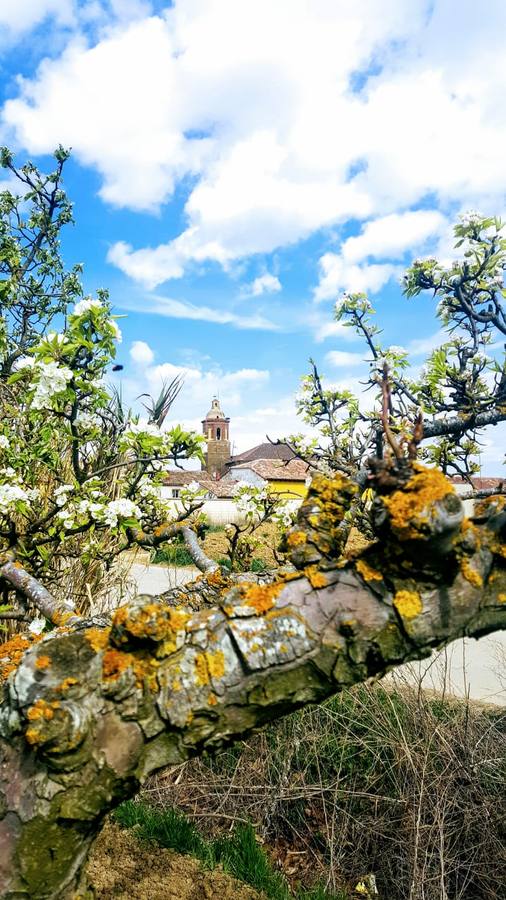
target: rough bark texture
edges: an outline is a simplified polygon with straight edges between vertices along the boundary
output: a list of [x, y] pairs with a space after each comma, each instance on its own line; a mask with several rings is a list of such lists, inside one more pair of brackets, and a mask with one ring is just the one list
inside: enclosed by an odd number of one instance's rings
[[[215, 750], [268, 721], [308, 703], [320, 701], [343, 687], [381, 675], [395, 665], [427, 655], [431, 649], [463, 635], [478, 636], [506, 626], [506, 518], [504, 497], [484, 501], [474, 524], [464, 519], [461, 503], [443, 476], [417, 467], [409, 482], [377, 501], [376, 520], [380, 540], [358, 559], [346, 563], [340, 555], [340, 522], [354, 487], [340, 478], [316, 478], [288, 542], [297, 571], [286, 571], [270, 584], [241, 583], [225, 589], [219, 606], [195, 613], [170, 607], [158, 598], [143, 596], [116, 611], [109, 628], [90, 622], [60, 627], [42, 638], [19, 636], [0, 650], [5, 683], [0, 730], [0, 897], [62, 898], [91, 896], [82, 880], [83, 862], [107, 812], [127, 796], [132, 795], [150, 772], [206, 750]], [[202, 584], [220, 588], [220, 570], [201, 575]]]

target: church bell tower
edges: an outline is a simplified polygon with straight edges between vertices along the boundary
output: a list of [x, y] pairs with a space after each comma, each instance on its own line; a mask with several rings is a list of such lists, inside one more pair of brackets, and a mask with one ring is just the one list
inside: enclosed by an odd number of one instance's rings
[[226, 464], [230, 458], [231, 450], [229, 436], [229, 428], [230, 418], [225, 417], [218, 399], [213, 397], [211, 408], [202, 422], [203, 430], [207, 442], [206, 463], [201, 466], [214, 478], [219, 477], [226, 472]]

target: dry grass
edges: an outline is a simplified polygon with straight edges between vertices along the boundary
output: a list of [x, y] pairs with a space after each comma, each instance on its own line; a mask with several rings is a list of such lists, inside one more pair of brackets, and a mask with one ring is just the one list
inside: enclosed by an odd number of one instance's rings
[[218, 757], [193, 761], [155, 778], [145, 787], [144, 798], [160, 806], [176, 805], [208, 833], [227, 829], [239, 821], [250, 820], [295, 884], [325, 877], [328, 888], [352, 890], [359, 877], [371, 871], [376, 875], [381, 900], [503, 900], [506, 881], [506, 714], [501, 710], [430, 696], [402, 685], [392, 689], [363, 686], [340, 695], [325, 705], [294, 714]]

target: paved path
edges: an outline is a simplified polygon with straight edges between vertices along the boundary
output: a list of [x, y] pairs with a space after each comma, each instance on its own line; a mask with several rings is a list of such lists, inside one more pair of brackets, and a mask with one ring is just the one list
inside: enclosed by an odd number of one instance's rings
[[196, 577], [200, 572], [194, 567], [169, 567], [139, 563], [133, 563], [130, 570], [130, 576], [137, 586], [138, 593], [154, 594], [154, 595], [162, 593], [173, 587], [186, 583]]

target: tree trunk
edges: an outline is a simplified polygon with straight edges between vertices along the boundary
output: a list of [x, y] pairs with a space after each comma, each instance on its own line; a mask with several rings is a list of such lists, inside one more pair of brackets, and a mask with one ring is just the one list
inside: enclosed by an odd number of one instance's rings
[[[6, 688], [0, 714], [1, 751], [0, 794], [0, 898], [58, 898], [91, 896], [82, 880], [87, 853], [108, 811], [136, 791], [149, 773], [207, 750], [216, 750], [271, 720], [307, 704], [318, 702], [344, 687], [381, 675], [394, 666], [429, 655], [431, 649], [461, 636], [478, 636], [506, 626], [506, 519], [503, 497], [484, 502], [480, 521], [473, 525], [463, 519], [462, 505], [447, 482], [419, 470], [417, 476], [382, 502], [377, 518], [382, 539], [357, 560], [343, 565], [334, 548], [342, 507], [343, 479], [316, 479], [301, 511], [299, 525], [287, 539], [299, 571], [281, 573], [272, 584], [241, 583], [225, 591], [218, 607], [195, 613], [169, 607], [157, 598], [144, 597], [115, 611], [110, 628], [89, 621], [60, 627], [41, 638], [19, 635], [0, 649]], [[201, 576], [219, 587], [220, 571]]]

